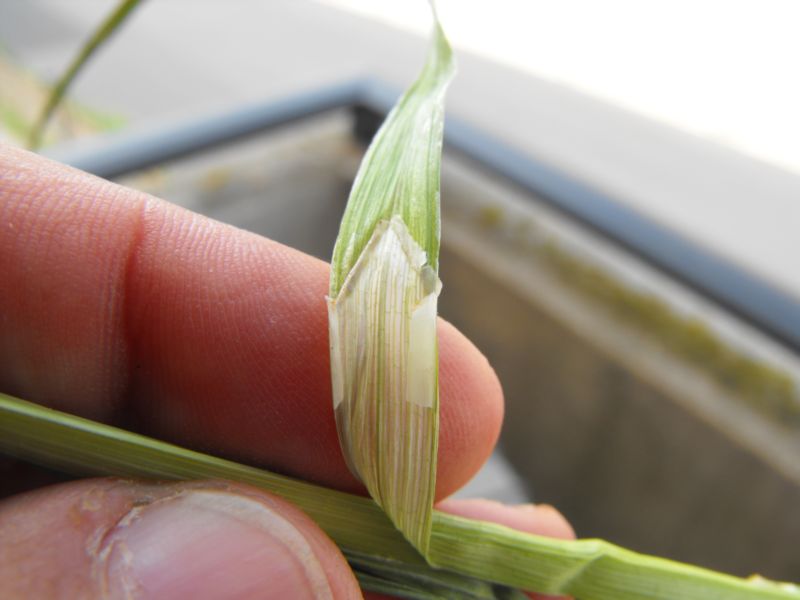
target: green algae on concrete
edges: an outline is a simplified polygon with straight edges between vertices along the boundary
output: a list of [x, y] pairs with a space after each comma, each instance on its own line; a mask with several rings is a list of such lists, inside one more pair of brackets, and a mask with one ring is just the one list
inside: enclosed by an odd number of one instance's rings
[[518, 233], [523, 222], [529, 225], [523, 229], [539, 234], [535, 236], [511, 236], [515, 251], [530, 253], [561, 281], [624, 323], [645, 334], [677, 357], [706, 373], [733, 397], [743, 400], [758, 413], [785, 426], [800, 427], [800, 393], [792, 376], [784, 370], [756, 358], [734, 347], [723, 339], [699, 318], [681, 314], [656, 295], [633, 288], [605, 269], [589, 262], [564, 249], [550, 236], [543, 236], [534, 219], [527, 217], [512, 223], [505, 217], [503, 208], [497, 205], [487, 205], [479, 210], [476, 220], [479, 227], [486, 232], [508, 233], [512, 229]]
[[800, 426], [800, 399], [792, 377], [780, 369], [767, 364], [732, 347], [711, 330], [707, 325], [697, 318], [679, 314], [660, 298], [631, 288], [606, 271], [567, 253], [551, 241], [541, 248], [541, 255], [549, 267], [564, 281], [604, 307], [626, 323], [647, 334], [674, 354], [711, 375], [718, 384], [744, 400], [754, 409], [772, 420], [793, 426]]

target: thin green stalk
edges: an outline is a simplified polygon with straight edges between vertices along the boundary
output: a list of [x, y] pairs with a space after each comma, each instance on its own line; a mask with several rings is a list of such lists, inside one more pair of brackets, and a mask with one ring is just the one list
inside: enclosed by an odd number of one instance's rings
[[[525, 534], [494, 524], [470, 520], [434, 511], [429, 560], [449, 572], [432, 569], [395, 528], [373, 500], [314, 485], [177, 446], [0, 394], [0, 450], [14, 456], [81, 475], [87, 474], [177, 480], [218, 478], [246, 483], [280, 495], [303, 509], [347, 554], [373, 565], [374, 571], [362, 570], [368, 583], [379, 579], [382, 589], [414, 587], [415, 593], [454, 598], [481, 598], [468, 590], [492, 589], [498, 598], [506, 592], [482, 586], [464, 577], [551, 594], [570, 594], [582, 600], [800, 600], [800, 589], [797, 585], [772, 583], [762, 579], [746, 580], [687, 565], [631, 552], [600, 540], [566, 541]], [[407, 570], [410, 576], [393, 585], [389, 576]]]
[[44, 130], [52, 115], [80, 71], [99, 47], [115, 32], [141, 0], [122, 0], [117, 7], [83, 45], [66, 70], [53, 88], [38, 118], [30, 130], [28, 141], [28, 146], [32, 149], [37, 149], [40, 145]]

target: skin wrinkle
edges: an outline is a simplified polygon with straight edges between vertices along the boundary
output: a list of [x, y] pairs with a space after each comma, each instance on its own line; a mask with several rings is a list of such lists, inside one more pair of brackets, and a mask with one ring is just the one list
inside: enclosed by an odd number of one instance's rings
[[[102, 597], [110, 597], [109, 572], [109, 557], [114, 547], [113, 537], [122, 529], [128, 525], [153, 503], [160, 501], [166, 501], [179, 495], [181, 492], [177, 491], [158, 500], [152, 499], [147, 502], [132, 503], [131, 508], [128, 512], [123, 514], [109, 527], [104, 528], [101, 535], [92, 538], [87, 545], [87, 553], [91, 559], [91, 576], [100, 590]], [[132, 598], [134, 589], [126, 589], [126, 598]], [[127, 555], [128, 563], [130, 563], [130, 559]]]
[[[147, 344], [147, 328], [144, 324], [152, 321], [158, 310], [157, 305], [169, 303], [171, 298], [163, 294], [156, 288], [154, 274], [156, 266], [148, 263], [147, 259], [153, 239], [166, 238], [173, 239], [173, 228], [174, 224], [167, 216], [161, 201], [149, 198], [142, 212], [137, 244], [131, 262], [131, 267], [126, 285], [126, 323], [129, 339], [133, 341], [132, 356], [137, 369], [136, 385], [131, 388], [131, 402], [138, 427], [146, 431], [153, 426], [153, 407], [144, 399], [159, 397], [151, 382], [155, 379], [153, 363], [159, 361], [158, 352], [144, 346]], [[181, 238], [175, 240], [178, 247]]]
[[116, 493], [127, 494], [130, 488], [137, 488], [136, 497], [126, 502], [126, 507], [111, 523], [105, 523], [96, 529], [92, 535], [87, 538], [85, 549], [87, 557], [92, 561], [92, 575], [96, 577], [98, 564], [102, 564], [102, 555], [104, 550], [108, 545], [109, 538], [120, 525], [133, 514], [137, 514], [149, 505], [159, 500], [169, 499], [192, 489], [215, 489], [226, 490], [230, 489], [230, 483], [211, 481], [213, 482], [197, 481], [180, 482], [159, 486], [152, 482], [117, 478], [101, 478], [93, 481], [95, 485], [83, 494], [101, 493], [105, 496]]
[[[25, 218], [24, 209], [26, 198], [23, 196], [18, 198], [7, 190], [9, 186], [1, 185], [0, 189], [0, 222], [15, 226], [10, 228], [14, 233], [0, 236], [0, 260], [5, 253], [10, 253], [10, 239], [22, 244], [29, 245], [29, 239], [33, 234], [24, 224]], [[8, 373], [18, 373], [17, 378], [23, 370], [21, 358], [15, 353], [5, 353], [0, 345], [0, 354], [4, 359], [4, 363], [9, 366]], [[22, 384], [0, 371], [0, 384], [14, 393], [21, 388]], [[9, 177], [9, 171], [0, 169], [0, 182], [13, 181], [21, 179], [26, 175], [26, 171], [17, 172], [15, 177]], [[3, 331], [7, 332], [11, 331], [14, 324], [7, 313], [0, 309], [0, 315], [3, 320]], [[15, 189], [13, 183], [10, 187], [12, 193]], [[10, 171], [12, 175], [16, 171]]]
[[[27, 245], [28, 254], [39, 250], [43, 231], [55, 232], [48, 212], [80, 205], [80, 200], [64, 201], [64, 197], [98, 198], [114, 218], [97, 217], [87, 247], [53, 247], [47, 262], [33, 265], [18, 247], [10, 268], [17, 285], [0, 300], [11, 313], [11, 336], [20, 337], [24, 349], [0, 338], [0, 389], [86, 416], [109, 419], [126, 428], [347, 491], [363, 491], [343, 464], [332, 414], [325, 302], [329, 269], [325, 263], [281, 245], [53, 163], [18, 150], [0, 147], [0, 172], [26, 170], [26, 180], [0, 188], [0, 197], [25, 197], [28, 223], [19, 223], [21, 234], [36, 235]], [[474, 348], [450, 326], [440, 322], [442, 420], [438, 498], [457, 489], [486, 457], [498, 432], [501, 411], [499, 386]], [[33, 318], [31, 306], [12, 304], [43, 284], [56, 291], [51, 307], [66, 317], [50, 330]], [[47, 386], [53, 361], [47, 353], [63, 352], [62, 344], [79, 342], [85, 358], [68, 357], [68, 368], [59, 366], [60, 392], [37, 393], [36, 386]], [[105, 252], [115, 257], [112, 270], [99, 281], [85, 279]], [[99, 360], [116, 334], [121, 354], [118, 363]], [[92, 208], [85, 202], [77, 215], [58, 214], [80, 225]], [[108, 321], [109, 305], [120, 306], [119, 327]], [[98, 298], [118, 278], [118, 296]], [[14, 377], [25, 371], [25, 381], [8, 382]], [[0, 231], [0, 245], [13, 243]], [[113, 397], [115, 412], [110, 416], [108, 398]], [[109, 379], [125, 379], [114, 389]], [[3, 210], [16, 203], [13, 198], [4, 202]], [[66, 275], [49, 281], [49, 272]], [[35, 187], [39, 197], [29, 197]]]
[[[94, 231], [105, 226], [110, 219], [109, 206], [122, 191], [112, 190], [112, 194], [99, 193], [95, 181], [79, 190], [73, 188], [77, 177], [50, 177], [50, 186], [36, 178], [39, 174], [33, 169], [26, 169], [22, 160], [22, 172], [13, 186], [3, 186], [4, 206], [14, 206], [13, 220], [20, 223], [8, 257], [23, 255], [22, 262], [31, 274], [37, 265], [46, 264], [50, 253], [72, 254], [78, 259], [76, 248], [85, 248]], [[31, 355], [31, 350], [11, 352], [19, 357], [15, 370], [17, 382], [12, 388], [38, 389], [38, 393], [27, 393], [29, 398], [52, 399], [52, 405], [72, 392], [68, 382], [73, 372], [82, 372], [92, 363], [99, 377], [88, 377], [84, 389], [84, 415], [89, 407], [98, 404], [91, 399], [108, 398], [114, 394], [111, 383], [117, 375], [108, 363], [114, 361], [116, 352], [109, 352], [108, 341], [114, 337], [107, 326], [99, 333], [110, 332], [96, 346], [84, 343], [95, 322], [106, 323], [108, 319], [102, 314], [78, 337], [66, 333], [70, 324], [52, 317], [49, 331], [33, 327], [30, 333], [37, 332], [42, 337], [60, 337], [61, 348], [55, 349], [52, 344], [38, 342], [36, 335], [20, 336], [10, 342], [29, 341], [29, 348], [40, 347], [52, 354], [47, 361], [48, 378], [39, 378], [38, 371], [43, 365], [23, 358]], [[91, 272], [99, 279], [112, 270], [113, 252], [108, 254], [90, 254], [89, 260], [98, 266], [94, 271], [85, 270], [65, 281], [57, 294], [46, 278], [22, 301], [45, 302], [64, 306], [67, 311], [76, 310], [83, 298], [81, 291], [92, 284]], [[34, 318], [33, 308], [19, 304], [16, 313], [30, 320]], [[14, 265], [12, 271], [17, 273], [15, 281], [27, 282], [24, 270]], [[43, 205], [47, 214], [46, 219], [36, 212]], [[103, 290], [97, 296], [99, 305], [103, 303]], [[58, 192], [59, 201], [52, 202], [54, 190]], [[95, 417], [106, 416], [94, 413]]]
[[121, 289], [118, 295], [117, 304], [117, 309], [120, 316], [120, 333], [124, 348], [124, 358], [120, 363], [120, 377], [124, 383], [121, 387], [121, 396], [118, 406], [119, 416], [117, 420], [121, 422], [123, 410], [130, 415], [136, 415], [134, 399], [139, 388], [138, 381], [140, 361], [138, 347], [138, 336], [131, 322], [131, 316], [130, 291], [137, 276], [138, 257], [144, 236], [145, 221], [151, 201], [150, 197], [146, 196], [139, 202], [133, 226], [133, 232], [128, 246], [121, 277]]
[[[118, 399], [125, 388], [128, 370], [125, 365], [127, 350], [122, 328], [123, 320], [122, 303], [124, 299], [125, 251], [121, 256], [105, 255], [101, 256], [97, 271], [103, 275], [105, 283], [100, 286], [97, 295], [100, 314], [98, 321], [101, 325], [99, 335], [98, 385], [94, 391], [98, 398], [107, 399], [106, 404], [115, 412], [119, 412]], [[79, 230], [80, 248], [90, 247], [98, 232], [108, 227], [116, 230], [122, 218], [115, 205], [125, 201], [125, 195], [120, 188], [112, 188], [107, 192], [102, 185], [93, 190], [93, 194], [84, 196], [85, 208], [81, 211], [87, 215], [91, 228]]]

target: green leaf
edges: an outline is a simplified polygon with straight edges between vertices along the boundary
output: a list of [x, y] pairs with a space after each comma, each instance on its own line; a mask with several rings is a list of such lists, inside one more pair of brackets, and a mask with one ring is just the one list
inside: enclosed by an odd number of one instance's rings
[[[168, 480], [225, 479], [249, 484], [282, 496], [306, 512], [364, 572], [371, 573], [377, 591], [413, 587], [416, 597], [485, 598], [488, 588], [473, 580], [478, 579], [515, 588], [554, 594], [570, 594], [584, 600], [800, 600], [800, 587], [792, 584], [780, 584], [761, 579], [746, 580], [663, 559], [638, 554], [599, 540], [566, 541], [525, 534], [499, 525], [465, 519], [434, 511], [429, 558], [444, 571], [428, 565], [396, 529], [373, 500], [336, 491], [187, 449], [0, 394], [0, 451], [28, 460], [81, 475], [91, 474]], [[496, 597], [504, 597], [505, 590], [491, 586]]]
[[331, 267], [330, 296], [336, 297], [345, 279], [357, 262], [379, 221], [390, 221], [393, 216], [400, 216], [417, 244], [426, 253], [430, 267], [438, 273], [440, 228], [439, 192], [441, 155], [444, 121], [444, 98], [446, 90], [455, 73], [455, 65], [451, 48], [437, 19], [434, 26], [433, 41], [427, 61], [418, 79], [399, 100], [376, 135], [365, 155], [353, 185], [334, 250]]
[[435, 488], [438, 441], [438, 364], [436, 304], [441, 285], [437, 277], [440, 231], [439, 186], [444, 114], [444, 93], [454, 73], [452, 52], [437, 19], [430, 54], [420, 76], [392, 110], [367, 151], [353, 185], [333, 254], [328, 304], [332, 378], [335, 413], [341, 446], [349, 467], [400, 530], [424, 556], [428, 553]]
[[81, 48], [68, 67], [54, 86], [37, 120], [31, 129], [28, 140], [28, 145], [32, 150], [39, 147], [44, 130], [51, 116], [62, 100], [68, 89], [84, 66], [95, 53], [123, 23], [141, 0], [122, 0], [117, 7], [101, 24]]

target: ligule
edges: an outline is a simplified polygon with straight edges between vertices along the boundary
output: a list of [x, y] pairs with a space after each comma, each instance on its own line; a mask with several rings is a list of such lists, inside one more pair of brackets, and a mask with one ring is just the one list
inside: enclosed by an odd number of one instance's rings
[[334, 403], [339, 438], [350, 468], [364, 483], [374, 499], [422, 554], [427, 554], [434, 496], [438, 432], [438, 400], [436, 374], [436, 300], [441, 286], [427, 263], [426, 255], [411, 237], [401, 218], [393, 217], [391, 221], [381, 221], [336, 298], [328, 300]]
[[431, 51], [421, 75], [390, 113], [364, 157], [349, 198], [334, 251], [328, 305], [333, 399], [340, 442], [347, 464], [401, 532], [425, 556], [428, 551], [435, 486], [438, 439], [438, 359], [436, 335], [436, 309], [440, 283], [437, 277], [439, 245], [439, 184], [445, 90], [453, 74], [452, 52], [437, 21]]

